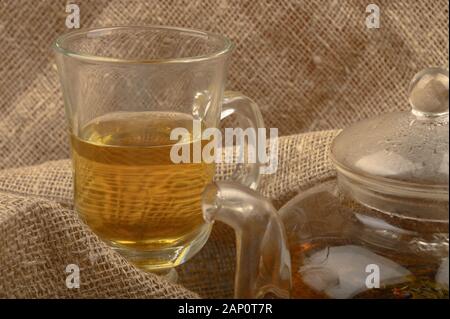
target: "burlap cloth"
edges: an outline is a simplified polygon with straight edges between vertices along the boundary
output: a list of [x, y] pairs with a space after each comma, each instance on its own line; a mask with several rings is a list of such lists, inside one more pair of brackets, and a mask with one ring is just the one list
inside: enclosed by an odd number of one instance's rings
[[[407, 83], [418, 70], [430, 66], [448, 66], [448, 2], [444, 0], [423, 1], [407, 0], [364, 0], [332, 1], [270, 0], [266, 1], [236, 0], [186, 0], [182, 1], [158, 0], [72, 0], [80, 6], [81, 27], [127, 24], [163, 24], [214, 31], [229, 36], [236, 44], [229, 71], [228, 89], [240, 91], [253, 98], [260, 105], [267, 127], [278, 127], [281, 135], [328, 129], [341, 128], [359, 119], [390, 110], [408, 108], [406, 93]], [[50, 45], [59, 34], [68, 31], [65, 26], [65, 0], [43, 0], [39, 1], [17, 0], [0, 0], [0, 168], [15, 167], [68, 157], [68, 153], [61, 93]], [[371, 3], [377, 3], [380, 9], [380, 29], [368, 29], [365, 24], [366, 6]]]
[[[234, 239], [233, 231], [223, 224], [215, 224], [210, 240], [198, 255], [178, 269], [179, 281], [187, 290], [164, 280], [154, 275], [140, 271], [100, 241], [80, 220], [72, 208], [72, 176], [70, 160], [59, 160], [24, 168], [0, 170], [0, 297], [197, 297], [196, 293], [203, 297], [232, 297], [235, 256]], [[260, 191], [278, 206], [299, 190], [315, 183], [333, 177], [333, 171], [328, 160], [328, 148], [337, 131], [325, 131], [279, 138], [279, 168], [275, 174], [263, 176]], [[80, 289], [67, 289], [65, 282], [65, 267], [72, 263], [80, 266]]]
[[[268, 127], [278, 127], [281, 135], [341, 128], [357, 120], [383, 112], [407, 108], [406, 86], [413, 73], [427, 66], [448, 66], [448, 2], [444, 0], [430, 1], [376, 1], [381, 13], [381, 29], [368, 29], [365, 24], [365, 8], [371, 1], [356, 0], [340, 1], [248, 1], [216, 0], [210, 1], [76, 0], [81, 8], [81, 27], [127, 24], [163, 24], [208, 30], [228, 35], [238, 44], [230, 65], [228, 89], [241, 91], [251, 97], [259, 104]], [[65, 1], [0, 0], [0, 297], [230, 297], [232, 293], [234, 265], [234, 239], [231, 230], [222, 225], [216, 225], [209, 241], [199, 254], [179, 269], [179, 285], [172, 284], [157, 276], [140, 271], [107, 247], [81, 223], [72, 209], [71, 174], [68, 158], [68, 144], [61, 93], [50, 46], [55, 37], [65, 31]], [[336, 131], [324, 131], [283, 137], [280, 142], [278, 173], [263, 178], [260, 191], [280, 206], [299, 190], [333, 176], [326, 151]], [[81, 289], [67, 289], [65, 268], [70, 262], [80, 265]]]

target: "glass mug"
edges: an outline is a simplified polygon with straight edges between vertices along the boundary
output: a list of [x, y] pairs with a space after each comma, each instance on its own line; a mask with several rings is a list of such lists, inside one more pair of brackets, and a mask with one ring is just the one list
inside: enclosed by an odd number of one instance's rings
[[[71, 153], [73, 165], [75, 209], [88, 226], [103, 240], [139, 267], [151, 271], [168, 270], [184, 262], [198, 252], [208, 239], [211, 226], [203, 221], [201, 206], [201, 195], [206, 185], [212, 181], [215, 174], [215, 164], [203, 162], [174, 164], [170, 157], [170, 150], [176, 141], [169, 139], [173, 128], [186, 128], [190, 133], [190, 138], [184, 142], [192, 150], [193, 143], [201, 138], [193, 131], [193, 120], [200, 121], [202, 129], [219, 127], [220, 121], [234, 113], [242, 129], [250, 127], [256, 129], [264, 126], [261, 114], [256, 104], [248, 98], [236, 92], [224, 92], [227, 63], [234, 44], [225, 37], [211, 33], [171, 27], [128, 26], [81, 30], [62, 35], [53, 44], [62, 87], [71, 143]], [[259, 162], [238, 165], [232, 178], [254, 189], [259, 179]]]

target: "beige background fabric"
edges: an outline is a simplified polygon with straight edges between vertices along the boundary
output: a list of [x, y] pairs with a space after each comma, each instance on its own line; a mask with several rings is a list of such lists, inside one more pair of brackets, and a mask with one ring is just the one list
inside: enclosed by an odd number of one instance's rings
[[[233, 296], [233, 285], [235, 258], [234, 232], [225, 225], [216, 224], [206, 246], [190, 261], [178, 268], [180, 284], [189, 291], [151, 274], [140, 271], [100, 241], [81, 221], [73, 210], [72, 199], [72, 176], [70, 160], [59, 160], [25, 168], [11, 169], [0, 171], [0, 252], [0, 297], [105, 298], [125, 297], [136, 298], [159, 297], [183, 297], [228, 298]], [[327, 155], [331, 141], [339, 131], [323, 131], [279, 138], [279, 168], [275, 174], [264, 176], [261, 181], [260, 192], [280, 207], [287, 199], [300, 190], [333, 177], [334, 173]], [[81, 285], [79, 290], [68, 290], [65, 285], [65, 266], [71, 262], [80, 265]], [[218, 173], [222, 173], [219, 166]]]
[[[138, 25], [158, 24], [194, 28], [222, 33], [230, 37], [237, 44], [229, 71], [228, 88], [241, 91], [254, 99], [261, 107], [267, 126], [279, 128], [281, 135], [342, 127], [359, 119], [390, 110], [407, 108], [406, 87], [413, 74], [426, 66], [448, 66], [448, 2], [444, 0], [426, 1], [400, 0], [379, 0], [381, 25], [379, 29], [368, 29], [365, 24], [366, 6], [374, 1], [354, 0], [341, 1], [329, 0], [308, 1], [292, 0], [243, 1], [239, 0], [185, 1], [169, 0], [77, 0], [81, 11], [81, 27], [133, 24]], [[26, 0], [0, 0], [0, 7], [0, 168], [24, 166], [67, 157], [68, 153], [62, 98], [50, 46], [57, 35], [67, 31], [65, 24], [65, 0], [30, 1]]]
[[[2, 240], [0, 242], [0, 298], [148, 298], [197, 298], [196, 294], [174, 284], [168, 285], [166, 281], [155, 275], [143, 272], [130, 266], [125, 259], [111, 250], [92, 233], [86, 227], [73, 212], [56, 203], [29, 197], [18, 196], [0, 192], [0, 232]], [[69, 274], [65, 272], [68, 264], [76, 264], [80, 270], [80, 289], [67, 289], [66, 278]]]
[[[427, 66], [448, 66], [448, 1], [380, 0], [381, 29], [368, 29], [365, 25], [365, 8], [372, 0], [325, 1], [287, 0], [246, 1], [234, 0], [159, 0], [72, 0], [81, 7], [81, 27], [120, 25], [170, 25], [218, 32], [229, 36], [237, 45], [230, 65], [227, 88], [240, 91], [251, 97], [260, 105], [267, 127], [277, 127], [283, 137], [280, 141], [278, 173], [262, 178], [260, 191], [279, 207], [299, 191], [334, 176], [328, 157], [329, 144], [339, 129], [357, 120], [383, 112], [408, 108], [406, 89], [413, 74]], [[140, 271], [106, 246], [80, 222], [72, 208], [72, 183], [62, 97], [51, 49], [52, 41], [60, 34], [67, 31], [65, 24], [65, 0], [0, 0], [0, 179], [0, 297], [130, 298], [215, 297], [232, 297], [235, 252], [233, 232], [222, 224], [215, 225], [211, 238], [199, 254], [179, 269], [179, 285], [175, 285], [157, 276]], [[82, 275], [80, 290], [68, 290], [65, 285], [65, 265], [78, 262]], [[219, 168], [219, 174], [227, 171]]]

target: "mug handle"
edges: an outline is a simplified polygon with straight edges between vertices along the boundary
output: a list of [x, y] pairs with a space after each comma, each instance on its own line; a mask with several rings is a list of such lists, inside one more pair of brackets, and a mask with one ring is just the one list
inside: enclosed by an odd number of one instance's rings
[[[256, 189], [259, 181], [261, 163], [256, 155], [256, 163], [248, 163], [249, 173], [245, 176], [239, 175], [239, 163], [231, 179], [239, 183], [226, 181], [211, 183], [205, 189], [202, 195], [202, 204], [203, 216], [206, 222], [211, 223], [219, 221], [233, 228], [236, 236], [236, 253], [235, 298], [262, 298], [266, 296], [288, 298], [290, 294], [291, 284], [291, 264], [289, 251], [287, 247], [287, 237], [281, 220], [271, 203], [255, 191], [248, 188]], [[246, 126], [256, 129], [265, 127], [261, 113], [256, 103], [249, 98], [239, 93], [227, 91], [225, 95], [221, 117], [221, 121], [234, 113], [238, 116], [240, 124], [242, 120], [246, 122]]]
[[[254, 128], [256, 135], [259, 128], [264, 128], [264, 122], [258, 105], [252, 100], [246, 96], [238, 92], [230, 91], [225, 91], [220, 119], [221, 121], [234, 114], [237, 116], [241, 127], [243, 126], [247, 128]], [[231, 177], [231, 181], [235, 181], [252, 189], [256, 189], [259, 183], [260, 177], [260, 169], [261, 165], [258, 155], [258, 143], [255, 144], [255, 163], [238, 163]], [[240, 173], [240, 172], [244, 165], [246, 168], [247, 174]]]

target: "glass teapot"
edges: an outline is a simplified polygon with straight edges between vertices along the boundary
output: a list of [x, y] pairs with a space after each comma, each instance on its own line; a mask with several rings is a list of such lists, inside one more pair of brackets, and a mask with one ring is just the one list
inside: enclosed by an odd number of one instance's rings
[[259, 298], [263, 297], [296, 298], [448, 298], [449, 275], [448, 184], [449, 180], [448, 123], [448, 71], [438, 68], [431, 68], [418, 73], [411, 82], [409, 92], [411, 111], [390, 113], [356, 123], [341, 132], [333, 142], [330, 156], [337, 173], [337, 177], [300, 193], [277, 212], [270, 202], [254, 191], [232, 182], [217, 182], [208, 186], [203, 195], [203, 210], [205, 219], [210, 222], [217, 220], [229, 225], [236, 231], [237, 261], [235, 285], [235, 298]]

